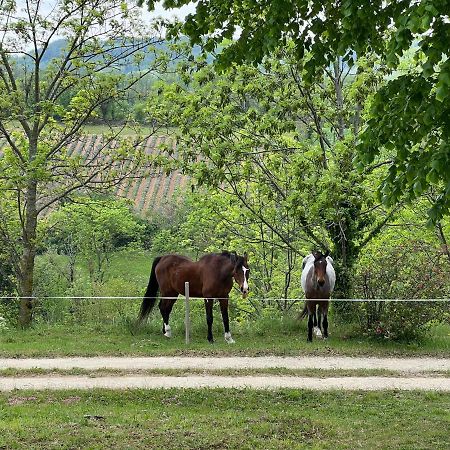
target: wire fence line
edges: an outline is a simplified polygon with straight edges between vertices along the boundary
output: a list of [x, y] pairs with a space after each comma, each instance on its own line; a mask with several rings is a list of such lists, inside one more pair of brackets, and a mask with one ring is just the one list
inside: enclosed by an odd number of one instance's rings
[[[64, 299], [69, 300], [142, 300], [145, 298], [149, 299], [176, 300], [180, 298], [179, 296], [175, 297], [162, 297], [126, 296], [33, 296], [29, 297], [13, 296], [0, 296], [0, 300], [19, 300], [23, 299], [34, 300], [60, 300]], [[450, 298], [422, 299], [423, 298], [413, 299], [402, 299], [398, 298], [392, 299], [379, 298], [369, 299], [360, 298], [342, 299], [309, 299], [311, 300], [320, 301], [343, 302], [356, 302], [360, 303], [365, 302], [409, 302], [413, 303], [420, 302], [424, 303], [445, 302], [450, 302]], [[305, 298], [251, 298], [250, 296], [249, 301], [256, 302], [299, 302], [309, 300]], [[209, 297], [189, 297], [189, 300], [202, 300], [209, 299]], [[234, 300], [230, 298], [225, 298], [211, 297], [213, 300]], [[184, 296], [180, 294], [182, 298]]]

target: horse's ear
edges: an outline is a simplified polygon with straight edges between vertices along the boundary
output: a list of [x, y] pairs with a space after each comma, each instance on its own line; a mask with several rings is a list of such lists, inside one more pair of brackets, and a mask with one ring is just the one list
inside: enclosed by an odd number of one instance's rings
[[237, 255], [236, 251], [232, 251], [230, 254], [230, 259], [233, 264], [236, 264], [237, 260]]
[[320, 256], [320, 252], [314, 251], [312, 253], [316, 261]]
[[248, 256], [247, 252], [244, 252], [244, 255], [243, 255], [245, 262], [248, 262]]
[[330, 252], [328, 249], [327, 249], [324, 255], [325, 258], [329, 256]]

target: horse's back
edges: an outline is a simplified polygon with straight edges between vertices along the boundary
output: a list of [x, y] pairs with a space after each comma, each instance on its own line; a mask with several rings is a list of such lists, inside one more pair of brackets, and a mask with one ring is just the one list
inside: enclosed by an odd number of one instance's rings
[[167, 295], [184, 294], [185, 287], [185, 283], [189, 282], [190, 295], [194, 297], [226, 297], [231, 290], [233, 281], [231, 276], [225, 276], [233, 267], [224, 256], [219, 254], [207, 254], [195, 262], [190, 259], [181, 255], [171, 254], [162, 257], [156, 268], [156, 274], [162, 295]]
[[167, 295], [184, 294], [185, 290], [185, 283], [189, 281], [190, 293], [193, 296], [200, 296], [202, 285], [201, 275], [197, 263], [193, 261], [189, 258], [178, 254], [170, 254], [162, 257], [156, 268], [156, 274], [162, 295]]
[[175, 254], [169, 254], [161, 257], [160, 256], [160, 261], [158, 264], [159, 267], [163, 267], [166, 268], [172, 266], [179, 266], [180, 264], [184, 264], [195, 263], [189, 258], [181, 255]]
[[[326, 257], [328, 262], [326, 272], [330, 286], [330, 293], [333, 292], [335, 285], [336, 279], [336, 275], [332, 261], [331, 257]], [[329, 261], [328, 258], [330, 259]], [[331, 259], [331, 263], [330, 261]]]
[[308, 256], [304, 258], [302, 265], [301, 281], [301, 285], [304, 292], [307, 293], [309, 281], [311, 280], [312, 276], [311, 270], [312, 272], [314, 265], [314, 259], [313, 255], [308, 255]]

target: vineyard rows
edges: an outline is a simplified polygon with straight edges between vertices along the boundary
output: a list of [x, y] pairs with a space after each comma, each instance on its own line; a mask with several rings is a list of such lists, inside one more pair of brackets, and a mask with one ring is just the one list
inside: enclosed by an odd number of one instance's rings
[[[133, 204], [136, 211], [143, 215], [161, 210], [174, 201], [179, 193], [186, 187], [187, 177], [178, 172], [173, 172], [166, 176], [160, 169], [150, 175], [143, 177], [136, 178], [132, 176], [123, 180], [116, 188], [114, 192], [116, 196], [129, 199]], [[83, 139], [73, 143], [68, 148], [68, 156], [79, 156], [83, 158], [88, 158], [101, 143], [102, 138], [101, 135], [89, 135]], [[149, 137], [143, 144], [146, 154], [151, 155], [158, 153], [160, 145], [168, 145], [175, 146], [174, 141], [166, 136]], [[124, 166], [125, 172], [130, 166], [132, 161], [127, 161]]]

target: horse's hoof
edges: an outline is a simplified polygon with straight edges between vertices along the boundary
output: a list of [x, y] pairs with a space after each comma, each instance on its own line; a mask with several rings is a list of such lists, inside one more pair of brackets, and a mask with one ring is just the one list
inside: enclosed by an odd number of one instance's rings
[[313, 331], [315, 336], [318, 338], [322, 338], [322, 333], [319, 327], [314, 327]]
[[163, 333], [165, 337], [170, 338], [172, 337], [171, 329], [170, 325], [168, 325], [164, 324], [163, 329]]
[[229, 344], [234, 344], [235, 342], [233, 338], [232, 337], [230, 332], [226, 333], [225, 333], [224, 337], [226, 342]]

